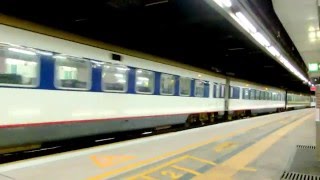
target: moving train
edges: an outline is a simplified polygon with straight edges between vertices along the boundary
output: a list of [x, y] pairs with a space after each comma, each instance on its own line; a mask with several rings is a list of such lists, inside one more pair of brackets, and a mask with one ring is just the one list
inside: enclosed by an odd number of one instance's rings
[[0, 34], [2, 43], [0, 45], [0, 93], [1, 97], [0, 130], [0, 148], [14, 147], [22, 145], [40, 143], [93, 135], [149, 128], [162, 127], [179, 124], [205, 123], [215, 121], [221, 116], [226, 114], [229, 119], [262, 113], [279, 112], [288, 109], [294, 109], [314, 106], [314, 96], [289, 93], [278, 88], [261, 85], [202, 71], [197, 71], [127, 55], [113, 52], [108, 50], [25, 30], [4, 25], [0, 25]]

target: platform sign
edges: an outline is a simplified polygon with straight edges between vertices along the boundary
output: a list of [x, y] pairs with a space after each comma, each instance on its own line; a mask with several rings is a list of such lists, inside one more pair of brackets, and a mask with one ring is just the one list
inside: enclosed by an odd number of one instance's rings
[[309, 72], [315, 72], [319, 71], [319, 64], [317, 63], [309, 63], [308, 66]]
[[311, 86], [310, 89], [310, 91], [316, 91], [316, 86]]

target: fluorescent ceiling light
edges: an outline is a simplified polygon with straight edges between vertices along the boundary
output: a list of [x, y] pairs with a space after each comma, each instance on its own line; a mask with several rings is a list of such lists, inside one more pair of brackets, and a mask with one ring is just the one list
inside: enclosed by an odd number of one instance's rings
[[257, 32], [251, 35], [262, 45], [268, 47], [266, 46], [270, 46], [270, 43], [261, 33]]
[[309, 38], [312, 39], [316, 38], [316, 32], [309, 32]]
[[223, 5], [223, 6], [227, 7], [231, 7], [232, 5], [232, 4], [231, 0], [217, 0], [220, 1]]
[[268, 47], [267, 48], [267, 49], [272, 55], [278, 57], [276, 56], [280, 56], [280, 54], [278, 50], [272, 46]]
[[31, 51], [21, 49], [13, 48], [8, 48], [9, 52], [10, 51], [16, 52], [28, 55], [36, 55], [36, 53]]
[[286, 59], [282, 56], [280, 56], [279, 59], [280, 62], [284, 64], [285, 63], [287, 62], [288, 64], [288, 60]]
[[231, 0], [212, 0], [220, 6], [220, 7], [225, 8], [225, 7], [229, 8], [233, 5], [232, 4]]
[[309, 31], [315, 31], [315, 28], [312, 26], [310, 26], [309, 29]]
[[255, 27], [251, 23], [241, 12], [236, 12], [235, 15], [239, 18], [240, 22], [238, 20], [238, 23], [247, 30], [253, 33], [255, 33], [257, 31]]

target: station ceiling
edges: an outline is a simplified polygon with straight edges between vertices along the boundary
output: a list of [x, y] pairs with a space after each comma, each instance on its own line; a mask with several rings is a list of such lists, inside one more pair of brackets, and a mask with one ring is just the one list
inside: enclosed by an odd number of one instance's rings
[[[320, 12], [319, 14], [320, 5], [317, 0], [283, 0], [279, 1], [275, 0], [272, 0], [274, 7], [275, 11], [283, 25], [293, 41], [306, 64], [311, 63], [315, 63], [320, 64], [320, 37], [319, 18]], [[320, 71], [309, 71], [309, 75], [312, 79], [313, 83], [319, 84], [319, 81], [314, 81], [314, 79], [319, 79], [320, 75]], [[299, 13], [297, 13], [297, 9], [299, 9]]]
[[[154, 55], [230, 76], [300, 92], [309, 92], [309, 87], [281, 66], [267, 54], [258, 47], [224, 17], [213, 8], [204, 0], [90, 0], [77, 1], [53, 0], [41, 1], [31, 0], [27, 1], [13, 0], [0, 0], [0, 12], [4, 14], [35, 22], [40, 24], [112, 44]], [[306, 67], [294, 45], [274, 12], [271, 0], [244, 0], [240, 3], [246, 3], [249, 7], [288, 53], [300, 68], [307, 74]]]

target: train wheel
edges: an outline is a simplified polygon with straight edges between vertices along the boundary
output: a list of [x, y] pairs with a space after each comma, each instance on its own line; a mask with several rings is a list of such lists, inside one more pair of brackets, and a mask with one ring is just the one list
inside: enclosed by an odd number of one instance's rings
[[199, 116], [195, 114], [191, 114], [191, 116], [190, 114], [186, 121], [184, 125], [187, 129], [188, 128], [192, 126], [194, 124], [199, 121], [199, 117], [198, 119]]

